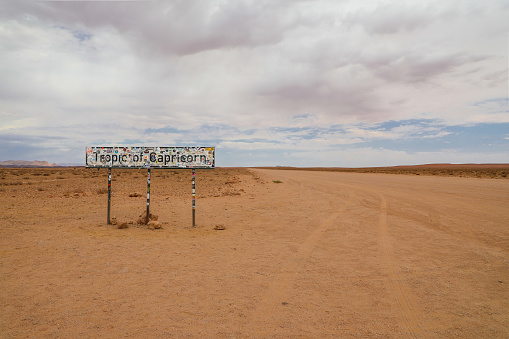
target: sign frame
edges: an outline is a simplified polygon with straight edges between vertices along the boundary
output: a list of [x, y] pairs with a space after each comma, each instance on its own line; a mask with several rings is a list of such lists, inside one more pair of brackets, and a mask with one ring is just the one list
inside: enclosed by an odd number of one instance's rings
[[[176, 146], [152, 147], [130, 147], [108, 146], [104, 147], [90, 146], [86, 146], [85, 159], [86, 168], [108, 168], [108, 194], [107, 225], [111, 224], [110, 216], [111, 206], [111, 188], [112, 168], [129, 169], [147, 169], [147, 195], [146, 218], [145, 223], [148, 224], [150, 216], [150, 199], [151, 169], [192, 169], [192, 227], [196, 226], [195, 219], [196, 200], [195, 189], [195, 169], [215, 169], [215, 147]], [[169, 162], [174, 165], [168, 165]]]

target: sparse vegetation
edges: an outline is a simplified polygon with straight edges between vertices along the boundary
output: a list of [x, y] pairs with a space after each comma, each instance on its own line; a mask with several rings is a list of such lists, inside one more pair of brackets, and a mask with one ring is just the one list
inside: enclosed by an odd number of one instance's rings
[[295, 170], [318, 171], [346, 172], [365, 173], [399, 174], [410, 175], [446, 176], [478, 178], [494, 178], [503, 179], [507, 178], [509, 165], [496, 166], [490, 167], [490, 165], [469, 166], [469, 165], [439, 165], [407, 166], [383, 167], [353, 168], [306, 168], [284, 167], [264, 167], [268, 169], [281, 170]]
[[96, 190], [96, 193], [100, 195], [100, 194], [104, 194], [108, 193], [108, 189], [106, 188], [100, 188]]
[[22, 185], [24, 184], [20, 181], [15, 181], [11, 182], [6, 182], [1, 185], [8, 186]]
[[282, 181], [278, 180], [273, 180], [273, 183], [282, 183]]
[[84, 193], [84, 190], [81, 188], [77, 188], [73, 190], [73, 193]]

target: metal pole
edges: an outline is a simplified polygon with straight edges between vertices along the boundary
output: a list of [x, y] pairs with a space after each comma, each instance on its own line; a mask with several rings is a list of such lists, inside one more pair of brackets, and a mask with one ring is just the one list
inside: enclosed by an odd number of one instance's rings
[[195, 170], [193, 167], [192, 172], [192, 225], [194, 228], [195, 224]]
[[107, 219], [107, 224], [109, 225], [111, 224], [110, 220], [111, 202], [111, 167], [109, 167], [108, 170], [108, 200]]
[[149, 168], [148, 167], [147, 185], [147, 202], [146, 219], [146, 224], [150, 223], [149, 222], [150, 208], [150, 177], [151, 169]]

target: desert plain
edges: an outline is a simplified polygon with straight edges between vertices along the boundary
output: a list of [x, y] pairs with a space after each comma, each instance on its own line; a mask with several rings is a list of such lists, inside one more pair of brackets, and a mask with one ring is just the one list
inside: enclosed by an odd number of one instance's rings
[[314, 338], [372, 337], [377, 338], [509, 338], [509, 169], [499, 167], [492, 176], [481, 171], [449, 173], [450, 167], [428, 176], [429, 169], [404, 169], [397, 174], [318, 170], [223, 168], [196, 171], [196, 227], [191, 226], [191, 170], [152, 170], [150, 211], [159, 217], [157, 228], [135, 223], [146, 208], [146, 170], [113, 170], [111, 214], [115, 224], [107, 225], [107, 169], [74, 168], [0, 168], [0, 338]]

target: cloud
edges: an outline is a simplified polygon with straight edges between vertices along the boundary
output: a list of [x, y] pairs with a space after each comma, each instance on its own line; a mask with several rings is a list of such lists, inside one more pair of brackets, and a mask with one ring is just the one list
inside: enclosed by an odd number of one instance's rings
[[509, 9], [502, 1], [486, 3], [450, 1], [399, 2], [315, 1], [191, 1], [76, 2], [50, 1], [15, 1], [4, 3], [0, 15], [0, 76], [1, 134], [11, 136], [12, 147], [44, 139], [43, 147], [79, 150], [86, 144], [115, 144], [136, 141], [145, 144], [214, 143], [231, 151], [236, 149], [251, 150], [336, 150], [343, 147], [374, 147], [375, 143], [396, 148], [400, 147], [396, 141], [420, 141], [436, 150], [438, 142], [453, 137], [450, 127], [506, 123], [507, 119], [507, 16]]
[[356, 148], [354, 152], [350, 149], [329, 151], [316, 150], [312, 151], [296, 151], [292, 150], [284, 151], [278, 150], [272, 151], [262, 150], [264, 151], [250, 150], [243, 151], [237, 150], [223, 150], [221, 162], [226, 166], [234, 166], [238, 163], [242, 163], [246, 166], [267, 166], [267, 162], [275, 166], [318, 167], [373, 167], [380, 166], [413, 165], [428, 163], [499, 163], [508, 161], [505, 153], [501, 152], [486, 153], [482, 152], [462, 152], [454, 149], [426, 152], [427, 151], [411, 152], [367, 147], [362, 148]]
[[44, 2], [11, 4], [7, 6], [6, 13], [19, 18], [27, 17], [27, 12], [31, 12], [29, 17], [46, 22], [58, 21], [66, 25], [86, 27], [93, 29], [113, 28], [121, 35], [125, 36], [135, 45], [163, 54], [187, 55], [212, 50], [247, 46], [251, 47], [277, 43], [282, 39], [284, 31], [295, 24], [295, 18], [290, 14], [285, 16], [284, 11], [287, 3], [267, 1], [237, 1], [233, 2], [217, 1], [206, 2], [194, 0], [185, 1], [128, 1], [118, 2], [112, 1], [94, 2], [84, 1]]
[[386, 34], [407, 33], [426, 26], [439, 17], [444, 16], [443, 10], [437, 11], [435, 6], [428, 6], [424, 3], [413, 3], [405, 2], [397, 4], [393, 2], [391, 3], [381, 3], [381, 5], [370, 9], [365, 9], [345, 15], [344, 22], [350, 26], [360, 25], [370, 34]]
[[456, 53], [447, 55], [439, 53], [432, 53], [424, 51], [400, 51], [400, 55], [394, 55], [390, 57], [379, 55], [374, 57], [368, 56], [361, 62], [378, 77], [390, 82], [401, 82], [407, 84], [422, 82], [429, 80], [438, 75], [444, 75], [463, 65], [471, 65], [486, 58], [479, 56], [468, 56], [463, 53]]

